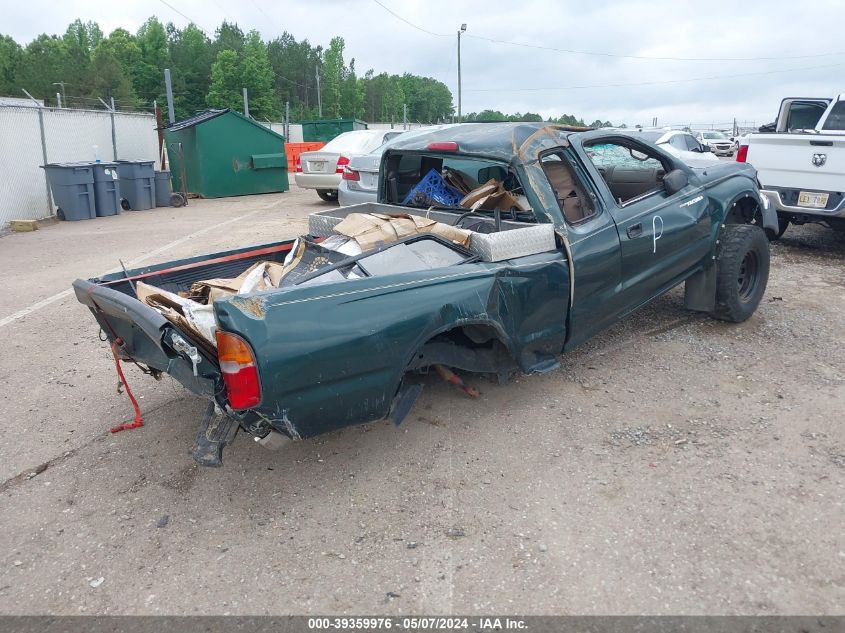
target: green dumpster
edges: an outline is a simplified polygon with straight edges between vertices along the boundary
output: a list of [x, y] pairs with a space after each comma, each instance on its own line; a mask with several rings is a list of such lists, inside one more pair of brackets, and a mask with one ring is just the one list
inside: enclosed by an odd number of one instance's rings
[[287, 162], [285, 154], [284, 137], [252, 119], [232, 110], [227, 109], [204, 112], [166, 127], [164, 133], [174, 191], [182, 191], [184, 178], [184, 189], [190, 194], [211, 198], [287, 191], [289, 187]]
[[303, 142], [322, 142], [327, 143], [339, 135], [348, 131], [368, 129], [367, 124], [363, 121], [355, 119], [336, 119], [332, 120], [315, 120], [302, 122]]

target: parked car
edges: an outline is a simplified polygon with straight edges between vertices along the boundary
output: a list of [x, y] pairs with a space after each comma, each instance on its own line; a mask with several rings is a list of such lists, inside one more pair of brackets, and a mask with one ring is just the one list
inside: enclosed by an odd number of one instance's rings
[[693, 133], [697, 141], [704, 145], [708, 146], [716, 156], [725, 156], [732, 157], [735, 151], [733, 141], [726, 135], [719, 131], [698, 131]]
[[[423, 387], [413, 374], [434, 367], [441, 376], [447, 368], [491, 374], [505, 381], [513, 372], [544, 373], [559, 367], [559, 357], [678, 285], [685, 284], [685, 306], [728, 322], [743, 322], [755, 312], [766, 289], [770, 248], [763, 229], [778, 226], [757, 188], [752, 166], [729, 161], [698, 171], [662, 148], [612, 130], [573, 132], [570, 128], [542, 123], [463, 124], [397, 141], [383, 153], [378, 202], [312, 213], [307, 237], [190, 258], [74, 282], [76, 298], [91, 310], [117, 358], [133, 360], [155, 376], [167, 373], [211, 404], [199, 430], [194, 456], [201, 463], [219, 465], [220, 452], [239, 426], [265, 444], [307, 438], [339, 428], [387, 417], [400, 424]], [[302, 264], [302, 274], [289, 284], [220, 297], [201, 307], [212, 320], [216, 344], [188, 327], [183, 294], [202, 280], [242, 274], [256, 263], [284, 261], [284, 270]], [[437, 191], [439, 175], [459, 168], [462, 174], [492, 190], [492, 197], [477, 197], [471, 209], [412, 194], [409, 206], [400, 203], [424, 183]], [[143, 285], [172, 291], [155, 303], [138, 299]], [[402, 226], [402, 239], [383, 228], [394, 220]], [[328, 247], [346, 249], [352, 239], [359, 252], [348, 255]], [[451, 370], [444, 375], [452, 382], [461, 382]]]
[[447, 124], [437, 126], [429, 126], [408, 131], [389, 140], [369, 153], [364, 155], [352, 157], [343, 170], [342, 177], [338, 191], [338, 199], [341, 206], [377, 201], [377, 191], [380, 165], [383, 152], [399, 139], [404, 139], [447, 127]]
[[690, 133], [680, 130], [623, 129], [619, 131], [637, 138], [641, 138], [646, 141], [659, 146], [664, 150], [679, 158], [692, 167], [706, 167], [720, 161], [712, 152], [708, 146], [701, 143]]
[[320, 198], [326, 201], [337, 201], [339, 187], [343, 170], [353, 157], [366, 154], [380, 146], [386, 141], [401, 134], [402, 130], [391, 130], [358, 130], [342, 133], [319, 150], [300, 154], [295, 165], [295, 181], [298, 187], [315, 189]]
[[777, 131], [751, 134], [742, 139], [737, 155], [737, 161], [750, 163], [757, 169], [763, 195], [777, 212], [779, 223], [778, 236], [782, 235], [791, 223], [800, 224], [811, 222], [824, 224], [836, 230], [845, 232], [845, 93], [834, 99], [798, 98], [783, 99], [776, 123], [766, 127]]

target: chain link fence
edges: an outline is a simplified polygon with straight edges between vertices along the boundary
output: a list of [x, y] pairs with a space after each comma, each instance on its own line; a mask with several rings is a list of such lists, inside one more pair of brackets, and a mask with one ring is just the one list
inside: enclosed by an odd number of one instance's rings
[[153, 114], [0, 105], [0, 230], [13, 219], [40, 219], [55, 214], [55, 207], [47, 184], [45, 171], [39, 167], [47, 163], [102, 160], [156, 160], [157, 169], [160, 162], [155, 118]]

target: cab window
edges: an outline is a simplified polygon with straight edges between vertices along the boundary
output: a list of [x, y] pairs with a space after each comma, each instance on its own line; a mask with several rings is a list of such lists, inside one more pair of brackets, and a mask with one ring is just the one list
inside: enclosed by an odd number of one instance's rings
[[567, 160], [560, 154], [556, 152], [543, 155], [540, 160], [542, 168], [554, 192], [561, 211], [569, 224], [577, 224], [587, 220], [595, 215], [596, 211], [591, 199], [585, 192], [577, 180]]
[[646, 147], [619, 141], [601, 141], [584, 146], [590, 159], [603, 178], [615, 200], [621, 206], [631, 201], [660, 191], [663, 187], [663, 178], [672, 166], [664, 164], [660, 156]]
[[838, 102], [834, 105], [823, 126], [823, 130], [845, 130], [845, 100]]

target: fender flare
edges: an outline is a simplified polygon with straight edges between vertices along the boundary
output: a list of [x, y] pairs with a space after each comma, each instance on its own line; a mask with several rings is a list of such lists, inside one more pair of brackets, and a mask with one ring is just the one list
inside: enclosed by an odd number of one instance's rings
[[733, 197], [725, 207], [721, 221], [722, 225], [733, 206], [747, 198], [752, 198], [756, 203], [761, 212], [762, 220], [762, 228], [768, 232], [778, 233], [778, 219], [776, 210], [770, 205], [768, 199], [756, 189], [744, 191]]

